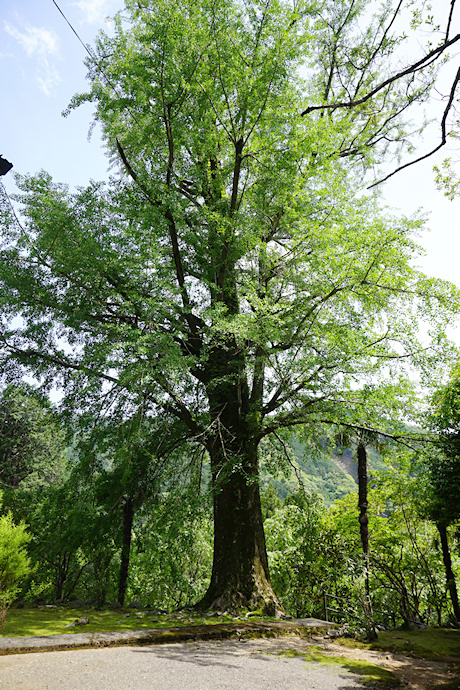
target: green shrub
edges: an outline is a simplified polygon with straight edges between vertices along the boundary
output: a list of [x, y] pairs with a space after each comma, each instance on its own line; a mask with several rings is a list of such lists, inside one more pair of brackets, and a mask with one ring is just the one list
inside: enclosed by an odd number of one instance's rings
[[[0, 515], [0, 627], [4, 621], [7, 609], [16, 596], [19, 590], [21, 582], [29, 575], [31, 569], [30, 565], [30, 561], [25, 548], [30, 539], [24, 523], [14, 524], [11, 513], [4, 515]], [[1, 506], [1, 494], [0, 496], [0, 508]]]

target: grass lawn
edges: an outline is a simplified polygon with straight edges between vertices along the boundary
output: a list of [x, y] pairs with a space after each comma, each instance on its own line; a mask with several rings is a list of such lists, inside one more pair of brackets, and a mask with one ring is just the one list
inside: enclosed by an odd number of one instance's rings
[[[0, 637], [11, 637], [37, 636], [76, 633], [81, 632], [103, 632], [163, 628], [177, 626], [211, 624], [227, 622], [232, 620], [230, 616], [196, 616], [188, 612], [169, 614], [157, 614], [147, 611], [137, 611], [130, 609], [103, 610], [99, 611], [92, 608], [72, 608], [59, 606], [17, 609], [12, 608], [8, 611], [5, 624], [0, 630]], [[81, 618], [90, 619], [87, 624], [70, 625]]]

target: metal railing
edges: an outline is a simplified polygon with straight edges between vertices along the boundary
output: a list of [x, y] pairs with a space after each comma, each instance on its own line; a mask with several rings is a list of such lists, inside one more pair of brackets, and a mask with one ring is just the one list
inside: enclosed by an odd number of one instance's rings
[[[356, 614], [354, 609], [349, 606], [350, 599], [348, 599], [330, 594], [323, 590], [324, 619], [329, 622], [329, 614], [332, 613], [348, 620], [353, 619], [360, 621], [363, 616]], [[390, 620], [393, 628], [396, 628], [396, 618], [399, 615], [392, 611], [386, 611], [373, 608], [373, 614], [381, 614], [383, 624], [388, 627]], [[328, 599], [334, 600], [336, 601], [343, 602], [347, 605], [342, 607], [340, 610], [328, 605]]]

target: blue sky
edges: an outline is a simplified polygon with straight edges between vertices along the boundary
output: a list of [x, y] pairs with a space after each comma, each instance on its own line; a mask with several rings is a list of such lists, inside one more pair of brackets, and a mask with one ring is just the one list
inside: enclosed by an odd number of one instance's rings
[[[96, 131], [89, 143], [87, 138], [92, 116], [91, 105], [83, 106], [65, 119], [61, 114], [75, 92], [85, 90], [85, 51], [51, 0], [0, 0], [0, 69], [3, 98], [0, 116], [0, 153], [13, 162], [15, 171], [23, 173], [46, 169], [58, 180], [76, 184], [85, 184], [90, 178], [101, 179], [107, 175], [107, 163]], [[100, 27], [108, 28], [104, 18], [124, 6], [122, 0], [58, 0], [58, 4], [85, 43], [91, 43]], [[12, 182], [4, 178], [9, 187]]]
[[[85, 90], [85, 51], [51, 0], [0, 0], [0, 77], [3, 97], [0, 112], [0, 153], [13, 163], [15, 171], [22, 173], [35, 172], [43, 168], [51, 173], [56, 180], [74, 185], [85, 184], [90, 178], [101, 179], [107, 177], [108, 162], [103, 151], [97, 129], [88, 142], [88, 133], [92, 118], [92, 106], [83, 106], [66, 118], [61, 115], [75, 92]], [[411, 215], [420, 207], [431, 213], [428, 232], [420, 239], [428, 254], [419, 264], [427, 274], [450, 280], [460, 286], [460, 199], [450, 202], [435, 187], [432, 168], [435, 162], [439, 163], [447, 151], [432, 158], [397, 175], [383, 187], [384, 198], [389, 205]], [[91, 43], [98, 30], [109, 26], [104, 19], [123, 7], [123, 0], [57, 0], [58, 4], [85, 43]], [[418, 142], [418, 153], [424, 153], [435, 145], [439, 135], [437, 126], [433, 126], [423, 141]], [[459, 67], [457, 58], [447, 68], [441, 88], [447, 93], [452, 73]], [[444, 104], [440, 98], [431, 103], [428, 115], [439, 118]], [[11, 174], [2, 179], [9, 192], [14, 191], [14, 181]], [[458, 26], [452, 33], [460, 31], [460, 16], [453, 18]], [[450, 154], [460, 158], [453, 145]], [[441, 4], [448, 4], [447, 0], [440, 0]], [[389, 162], [388, 173], [393, 168]]]

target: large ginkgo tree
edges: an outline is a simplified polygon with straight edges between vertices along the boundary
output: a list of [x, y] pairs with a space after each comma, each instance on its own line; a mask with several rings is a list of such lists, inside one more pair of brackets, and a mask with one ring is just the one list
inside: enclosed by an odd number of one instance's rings
[[363, 189], [387, 154], [400, 152], [408, 140], [403, 118], [408, 107], [427, 98], [434, 79], [433, 64], [449, 43], [450, 18], [438, 52], [431, 46], [403, 72], [404, 38], [394, 34], [402, 4], [344, 0], [287, 2], [283, 0], [128, 0], [111, 35], [101, 34], [88, 61], [90, 91], [75, 97], [70, 108], [92, 101], [110, 155], [118, 162], [118, 174], [107, 184], [95, 183], [73, 192], [44, 173], [19, 179], [21, 215], [3, 198], [0, 267], [3, 369], [12, 376], [16, 366], [31, 371], [46, 385], [59, 384], [73, 410], [92, 417], [164, 416], [186, 443], [201, 444], [209, 456], [214, 510], [214, 558], [210, 585], [201, 606], [226, 608], [261, 607], [273, 612], [280, 608], [269, 576], [260, 502], [258, 447], [264, 437], [301, 425], [321, 436], [323, 424], [345, 423], [354, 428], [388, 428], [392, 419], [407, 417], [410, 389], [405, 365], [432, 372], [443, 357], [443, 328], [459, 304], [454, 287], [427, 278], [412, 268], [417, 249], [412, 236], [421, 223], [382, 214], [376, 195]]

